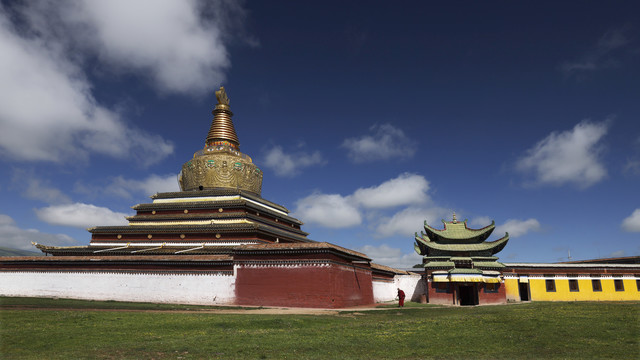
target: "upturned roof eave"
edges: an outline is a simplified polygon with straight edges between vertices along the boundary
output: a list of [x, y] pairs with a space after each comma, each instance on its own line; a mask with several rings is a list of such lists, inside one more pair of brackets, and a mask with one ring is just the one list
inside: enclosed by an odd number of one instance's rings
[[490, 242], [485, 242], [477, 244], [440, 244], [436, 242], [423, 239], [417, 236], [415, 238], [418, 242], [430, 249], [442, 251], [449, 251], [454, 252], [458, 251], [477, 252], [484, 252], [489, 251], [494, 254], [502, 250], [510, 238], [507, 232], [505, 236], [497, 240]]
[[424, 227], [427, 237], [434, 239], [440, 238], [449, 241], [464, 240], [468, 242], [477, 243], [485, 241], [491, 234], [495, 228], [495, 220], [489, 225], [479, 229], [472, 229], [467, 226], [467, 219], [463, 222], [465, 231], [468, 236], [454, 235], [451, 231], [451, 229], [447, 227], [447, 224], [453, 224], [453, 222], [447, 222], [443, 220], [442, 221], [444, 225], [444, 229], [437, 229], [431, 226], [425, 221], [424, 223]]

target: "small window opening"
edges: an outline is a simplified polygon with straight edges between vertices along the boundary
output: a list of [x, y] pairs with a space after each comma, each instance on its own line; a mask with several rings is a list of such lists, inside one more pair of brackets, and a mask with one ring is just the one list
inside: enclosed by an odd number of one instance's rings
[[546, 291], [549, 292], [554, 292], [556, 291], [555, 280], [551, 279], [547, 279], [546, 281], [545, 279], [546, 287]]

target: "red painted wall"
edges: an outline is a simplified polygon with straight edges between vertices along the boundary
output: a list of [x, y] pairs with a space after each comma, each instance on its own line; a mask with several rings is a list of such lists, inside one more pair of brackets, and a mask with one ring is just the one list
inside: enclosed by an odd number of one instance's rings
[[428, 282], [428, 303], [434, 304], [445, 305], [454, 305], [454, 296], [453, 287], [450, 283], [445, 283], [448, 287], [447, 292], [436, 292], [436, 283], [432, 282]]
[[317, 266], [307, 265], [292, 266], [272, 265], [266, 266], [242, 265], [237, 269], [236, 286], [236, 301], [238, 305], [337, 308], [373, 304], [372, 278], [370, 269], [330, 263], [329, 266]]
[[483, 284], [479, 286], [478, 293], [479, 305], [494, 304], [499, 304], [506, 303], [506, 292], [504, 283], [500, 283], [498, 288], [496, 292], [486, 292]]
[[[447, 284], [448, 288], [448, 292], [436, 292], [436, 283], [432, 282], [428, 282], [428, 302], [433, 304], [448, 305], [457, 305], [458, 303], [457, 294], [454, 293], [456, 287], [454, 283], [441, 283], [443, 284]], [[485, 283], [477, 283], [478, 299], [478, 305], [497, 304], [506, 303], [506, 293], [504, 283], [499, 284], [497, 292], [485, 292]]]

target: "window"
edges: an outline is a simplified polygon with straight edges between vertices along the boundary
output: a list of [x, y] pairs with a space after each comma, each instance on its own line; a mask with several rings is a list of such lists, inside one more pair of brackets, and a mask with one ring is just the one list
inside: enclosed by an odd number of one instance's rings
[[448, 291], [449, 285], [448, 283], [444, 283], [438, 282], [440, 283], [433, 283], [433, 287], [435, 287], [436, 293], [447, 293]]
[[486, 283], [484, 286], [484, 292], [487, 293], [497, 293], [499, 288], [499, 284], [495, 283]]
[[624, 291], [624, 287], [623, 280], [619, 279], [615, 280], [614, 281], [615, 291]]
[[545, 279], [546, 287], [546, 291], [549, 292], [555, 292], [556, 290], [555, 284], [555, 280], [551, 279], [547, 279], [546, 281]]
[[592, 279], [592, 287], [594, 292], [601, 292], [602, 290], [601, 282], [600, 279]]
[[569, 282], [569, 290], [572, 292], [579, 292], [579, 289], [578, 280], [574, 279], [570, 279]]
[[636, 279], [637, 290], [640, 291], [640, 279]]

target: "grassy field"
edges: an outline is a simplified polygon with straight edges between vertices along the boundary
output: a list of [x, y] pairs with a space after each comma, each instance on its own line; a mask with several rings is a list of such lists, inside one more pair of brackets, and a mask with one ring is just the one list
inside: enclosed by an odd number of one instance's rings
[[[628, 359], [640, 358], [640, 303], [536, 303], [457, 308], [413, 305], [403, 309], [392, 308], [378, 311], [341, 312], [337, 315], [264, 315], [202, 313], [203, 307], [66, 300], [1, 298], [0, 304], [0, 354], [3, 359], [80, 359], [84, 358], [179, 359], [203, 358], [224, 359], [421, 359], [432, 358], [527, 359], [568, 358], [601, 359], [609, 358]], [[157, 310], [152, 312], [113, 311], [115, 309]], [[171, 311], [188, 309], [194, 312], [178, 313]], [[20, 305], [22, 309], [10, 309], [7, 305]], [[72, 308], [77, 310], [56, 310], [61, 308]], [[38, 309], [23, 309], [36, 305]]]

